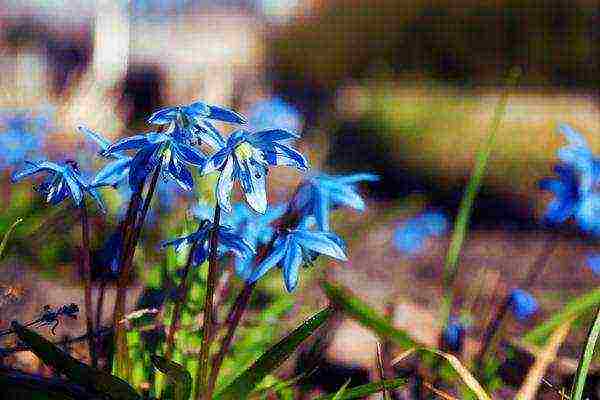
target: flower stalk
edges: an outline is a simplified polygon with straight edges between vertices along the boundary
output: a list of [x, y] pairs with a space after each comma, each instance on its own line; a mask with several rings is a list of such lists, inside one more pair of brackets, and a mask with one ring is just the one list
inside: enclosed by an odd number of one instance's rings
[[86, 320], [86, 328], [88, 336], [88, 343], [91, 362], [92, 367], [96, 368], [98, 364], [95, 341], [93, 334], [94, 330], [92, 296], [92, 278], [90, 258], [90, 230], [87, 209], [84, 200], [80, 208], [81, 216], [82, 242], [82, 248], [83, 252], [82, 257], [82, 264], [84, 276], [84, 296]]

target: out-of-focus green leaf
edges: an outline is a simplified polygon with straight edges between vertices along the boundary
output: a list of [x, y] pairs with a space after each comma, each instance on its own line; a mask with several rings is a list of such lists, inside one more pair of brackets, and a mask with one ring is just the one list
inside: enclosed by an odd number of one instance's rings
[[341, 400], [342, 398], [342, 397], [346, 391], [347, 388], [351, 381], [351, 379], [348, 379], [345, 383], [335, 394], [335, 395], [332, 400]]
[[599, 309], [595, 320], [590, 330], [583, 353], [579, 361], [577, 372], [571, 391], [571, 400], [581, 400], [590, 365], [593, 357], [596, 344], [600, 335], [600, 309]]
[[[188, 400], [192, 390], [192, 378], [189, 372], [181, 365], [158, 355], [153, 355], [151, 358], [152, 363], [158, 370], [167, 375], [168, 383], [173, 387], [172, 391], [168, 389], [164, 391], [162, 398], [164, 399], [171, 398], [174, 400]], [[172, 392], [172, 397], [166, 397], [171, 395]]]
[[327, 307], [314, 315], [286, 336], [262, 355], [247, 369], [231, 383], [217, 394], [215, 398], [221, 400], [246, 398], [253, 389], [269, 374], [281, 365], [296, 349], [299, 345], [330, 318], [334, 311], [332, 307]]
[[81, 385], [87, 388], [91, 388], [106, 395], [111, 399], [116, 400], [137, 400], [141, 399], [140, 395], [125, 381], [100, 370], [96, 370], [72, 357], [43, 337], [13, 321], [12, 326], [21, 341], [30, 346], [32, 350], [43, 362], [69, 377], [73, 382]]
[[539, 344], [543, 343], [555, 329], [562, 325], [574, 317], [577, 317], [590, 311], [595, 307], [600, 305], [600, 287], [582, 295], [568, 302], [561, 311], [553, 314], [551, 318], [539, 325], [524, 336], [523, 340], [530, 343]]
[[339, 396], [340, 392], [335, 394], [322, 396], [313, 400], [342, 400], [361, 399], [367, 396], [381, 391], [385, 388], [389, 390], [398, 388], [407, 384], [407, 380], [402, 378], [375, 382], [363, 385], [348, 389], [342, 388], [344, 391], [340, 398]]
[[324, 281], [322, 286], [326, 294], [332, 303], [340, 307], [343, 312], [374, 332], [382, 339], [390, 339], [402, 348], [406, 349], [419, 346], [420, 345], [405, 332], [393, 327], [389, 322], [356, 296], [350, 292], [350, 290], [338, 284], [334, 284]]
[[21, 218], [17, 218], [5, 233], [3, 238], [1, 242], [0, 243], [0, 258], [1, 258], [8, 242], [8, 240], [11, 234], [19, 223], [20, 223], [24, 220]]

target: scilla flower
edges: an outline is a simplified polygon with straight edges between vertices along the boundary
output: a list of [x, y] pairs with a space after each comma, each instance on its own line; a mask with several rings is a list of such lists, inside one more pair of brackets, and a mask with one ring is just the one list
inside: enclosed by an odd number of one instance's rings
[[315, 253], [326, 255], [341, 261], [348, 261], [344, 249], [340, 246], [341, 240], [334, 234], [329, 232], [310, 231], [306, 229], [300, 228], [294, 230], [290, 230], [278, 237], [275, 241], [272, 249], [270, 253], [252, 272], [248, 280], [251, 283], [255, 282], [263, 276], [271, 269], [279, 264], [283, 271], [284, 281], [286, 289], [291, 292], [296, 288], [298, 281], [299, 267], [306, 262], [311, 262], [312, 258]]
[[282, 130], [277, 129], [254, 132], [240, 130], [231, 134], [226, 143], [222, 140], [216, 152], [207, 161], [202, 171], [202, 175], [218, 170], [220, 174], [217, 185], [217, 197], [218, 203], [226, 212], [231, 212], [231, 206], [230, 197], [235, 179], [239, 181], [247, 202], [253, 210], [264, 214], [267, 208], [266, 185], [266, 177], [269, 165], [293, 166], [301, 170], [308, 170], [308, 164], [304, 156], [282, 142], [292, 138], [297, 138], [296, 134]]
[[[193, 259], [194, 265], [200, 265], [209, 257], [210, 233], [214, 226], [212, 222], [208, 220], [203, 220], [195, 233], [172, 240], [163, 243], [163, 247], [174, 246], [175, 250], [180, 251], [186, 245], [192, 245], [196, 243]], [[246, 258], [252, 255], [255, 251], [249, 243], [233, 232], [231, 228], [226, 226], [220, 225], [218, 231], [219, 253], [223, 254], [230, 251], [240, 258]]]
[[424, 249], [427, 240], [431, 237], [444, 235], [448, 228], [448, 223], [445, 215], [439, 212], [426, 212], [404, 222], [401, 226], [397, 228], [394, 234], [394, 243], [397, 249], [401, 252], [412, 256], [416, 255]]
[[463, 347], [465, 335], [465, 328], [463, 324], [459, 321], [454, 319], [449, 322], [444, 328], [442, 332], [442, 347], [452, 352], [460, 352]]
[[311, 215], [315, 217], [319, 231], [329, 231], [329, 217], [330, 211], [339, 206], [346, 206], [362, 212], [365, 208], [365, 203], [358, 191], [357, 186], [359, 182], [368, 181], [378, 181], [377, 175], [366, 173], [361, 173], [343, 176], [336, 176], [324, 174], [319, 174], [309, 178], [303, 183], [292, 201], [293, 207], [303, 216]]
[[[127, 150], [137, 150], [136, 154], [128, 164], [123, 163], [122, 168], [129, 167], [129, 183], [133, 191], [139, 190], [148, 175], [153, 171], [155, 167], [159, 167], [164, 177], [172, 179], [187, 191], [193, 187], [193, 179], [187, 165], [202, 167], [205, 158], [202, 152], [181, 140], [181, 127], [172, 124], [165, 133], [159, 132], [152, 132], [124, 138], [110, 145], [103, 153], [108, 156], [118, 154]], [[114, 170], [112, 174], [119, 174]]]
[[528, 292], [524, 290], [520, 289], [513, 289], [510, 294], [510, 302], [511, 310], [517, 319], [521, 321], [524, 321], [530, 318], [538, 309], [538, 304], [535, 298]]
[[104, 209], [102, 201], [95, 189], [85, 182], [81, 176], [75, 162], [68, 160], [62, 165], [57, 164], [49, 161], [33, 162], [27, 162], [28, 166], [24, 169], [13, 173], [11, 179], [13, 183], [17, 182], [27, 177], [40, 173], [47, 173], [48, 175], [41, 185], [37, 189], [45, 198], [47, 202], [56, 205], [69, 196], [77, 207], [82, 207], [84, 200], [84, 194], [89, 194], [96, 202], [103, 211]]

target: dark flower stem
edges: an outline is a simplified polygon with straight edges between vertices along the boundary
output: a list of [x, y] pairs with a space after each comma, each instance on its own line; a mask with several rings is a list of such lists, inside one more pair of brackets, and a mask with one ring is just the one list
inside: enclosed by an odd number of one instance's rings
[[226, 322], [227, 330], [226, 334], [222, 341], [220, 349], [213, 359], [211, 372], [208, 383], [207, 394], [207, 398], [210, 398], [214, 390], [219, 371], [225, 357], [228, 352], [233, 340], [234, 334], [241, 320], [241, 318], [249, 303], [255, 284], [256, 283], [246, 283], [243, 289], [238, 295]]
[[183, 273], [182, 279], [178, 288], [169, 330], [166, 341], [166, 349], [164, 357], [170, 360], [174, 349], [174, 337], [180, 326], [180, 317], [182, 306], [187, 302], [188, 288], [188, 277], [193, 261], [194, 256], [198, 243], [196, 240], [191, 247]]
[[115, 338], [117, 354], [117, 371], [124, 373], [126, 377], [130, 372], [126, 364], [128, 364], [128, 355], [127, 344], [123, 325], [118, 322], [124, 318], [127, 289], [132, 268], [135, 251], [139, 238], [160, 174], [162, 162], [162, 156], [156, 166], [144, 200], [139, 218], [136, 218], [138, 213], [139, 207], [142, 202], [142, 192], [144, 184], [140, 185], [140, 189], [133, 193], [129, 206], [123, 233], [123, 249], [121, 267], [117, 287], [117, 292], [113, 317], [113, 326], [115, 326]]
[[82, 262], [84, 277], [84, 296], [86, 320], [86, 326], [87, 330], [89, 351], [92, 367], [96, 369], [98, 362], [96, 352], [96, 347], [93, 335], [94, 328], [93, 321], [92, 290], [92, 279], [90, 257], [90, 230], [87, 212], [87, 208], [84, 201], [80, 209], [81, 213], [82, 243], [83, 254], [82, 255]]
[[[195, 394], [194, 398], [200, 400], [202, 393], [206, 387], [206, 379], [208, 372], [208, 361], [210, 352], [211, 338], [212, 340], [213, 305], [215, 288], [217, 284], [218, 252], [218, 230], [220, 222], [220, 215], [221, 211], [218, 202], [214, 211], [213, 226], [210, 239], [210, 248], [207, 284], [204, 308], [203, 329], [203, 339], [199, 359], [199, 365], [196, 377]], [[207, 393], [205, 400], [211, 400], [211, 396]]]
[[[478, 355], [476, 361], [477, 370], [481, 370], [484, 365], [486, 355], [492, 344], [494, 338], [497, 334], [510, 308], [511, 299], [510, 296], [510, 291], [507, 291], [504, 298], [495, 315], [488, 325], [483, 335], [482, 344]], [[541, 251], [535, 261], [530, 267], [521, 287], [526, 289], [531, 287], [536, 281], [542, 273], [558, 243], [558, 239], [554, 234], [545, 241]]]

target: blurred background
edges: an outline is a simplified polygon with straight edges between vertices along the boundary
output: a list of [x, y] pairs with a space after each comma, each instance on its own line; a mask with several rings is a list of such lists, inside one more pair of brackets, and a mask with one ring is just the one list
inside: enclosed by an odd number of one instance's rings
[[[34, 316], [42, 305], [81, 299], [76, 244], [77, 230], [67, 211], [51, 211], [31, 191], [30, 183], [8, 186], [9, 174], [26, 159], [75, 157], [85, 170], [93, 168], [96, 149], [74, 129], [82, 123], [112, 139], [148, 129], [144, 120], [157, 108], [199, 100], [231, 107], [247, 115], [255, 127], [276, 125], [303, 133], [298, 145], [308, 156], [314, 169], [332, 173], [373, 172], [382, 178], [363, 187], [368, 199], [368, 211], [337, 220], [337, 228], [349, 243], [351, 261], [346, 265], [320, 266], [383, 312], [391, 301], [393, 322], [427, 343], [436, 343], [441, 325], [435, 320], [441, 297], [441, 272], [449, 235], [438, 235], [417, 252], [406, 251], [393, 235], [409, 218], [425, 211], [441, 213], [450, 228], [478, 149], [484, 141], [508, 70], [517, 65], [524, 71], [517, 87], [510, 89], [510, 97], [474, 213], [458, 280], [458, 303], [471, 305], [469, 341], [477, 342], [481, 324], [504, 289], [518, 281], [549, 238], [561, 242], [533, 291], [541, 306], [533, 321], [508, 327], [517, 334], [533, 326], [574, 296], [598, 284], [585, 259], [596, 245], [570, 225], [550, 230], [540, 222], [550, 196], [538, 188], [539, 179], [551, 175], [558, 148], [565, 143], [556, 126], [565, 122], [583, 134], [596, 151], [600, 148], [600, 10], [595, 0], [502, 1], [282, 0], [134, 0], [126, 1], [50, 0], [0, 0], [0, 156], [1, 178], [0, 231], [4, 232], [17, 216], [25, 217], [2, 263], [0, 321], [3, 327], [18, 315]], [[331, 362], [373, 370], [375, 339], [350, 321], [342, 321], [336, 328], [328, 355]], [[102, 265], [102, 245], [123, 209], [118, 193], [109, 196], [109, 217], [94, 216], [96, 263]], [[184, 216], [193, 196], [166, 185], [155, 208], [158, 215]], [[271, 181], [270, 199], [287, 199], [301, 176], [292, 171], [278, 170]], [[325, 300], [314, 283], [305, 282], [298, 298], [313, 304]], [[575, 358], [586, 331], [572, 333], [563, 356]], [[156, 245], [172, 227], [161, 227], [161, 234], [148, 245], [148, 258], [156, 257]], [[482, 282], [475, 294], [470, 290], [475, 282]], [[147, 286], [140, 277], [138, 294]], [[280, 278], [272, 284], [281, 292]]]

